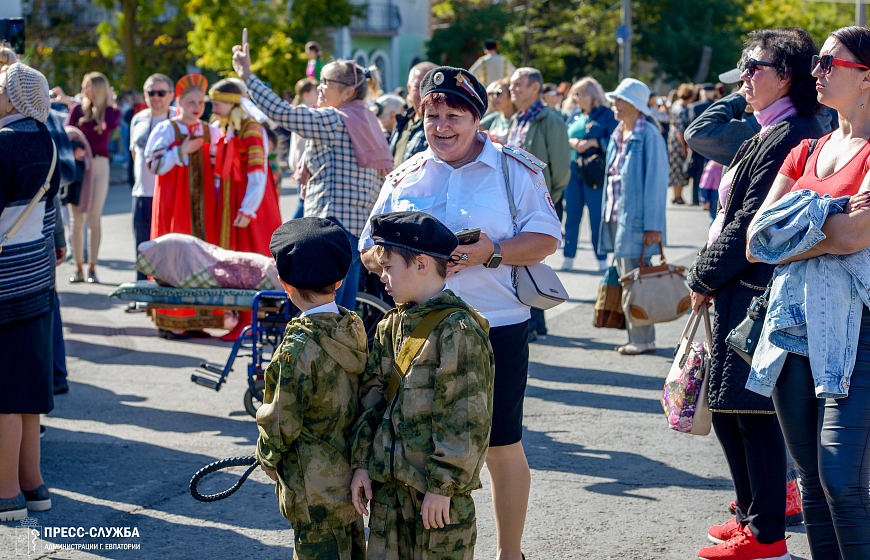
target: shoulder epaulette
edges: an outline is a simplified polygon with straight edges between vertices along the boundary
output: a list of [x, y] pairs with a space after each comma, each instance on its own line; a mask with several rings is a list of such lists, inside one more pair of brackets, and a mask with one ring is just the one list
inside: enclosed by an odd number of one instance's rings
[[393, 186], [397, 185], [409, 174], [421, 168], [425, 164], [424, 151], [413, 156], [400, 165], [398, 168], [386, 176], [386, 180]]
[[513, 145], [504, 145], [503, 150], [505, 154], [518, 161], [534, 173], [541, 173], [548, 165], [529, 152]]

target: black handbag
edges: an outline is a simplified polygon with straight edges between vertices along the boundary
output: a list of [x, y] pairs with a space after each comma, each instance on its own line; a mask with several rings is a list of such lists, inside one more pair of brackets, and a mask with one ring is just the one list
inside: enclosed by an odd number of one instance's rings
[[600, 188], [604, 185], [605, 175], [605, 156], [599, 151], [592, 155], [584, 157], [578, 156], [575, 163], [577, 164], [579, 175], [584, 184], [594, 189]]
[[725, 343], [730, 347], [747, 362], [751, 365], [753, 355], [761, 335], [768, 306], [768, 299], [770, 295], [771, 285], [769, 283], [763, 294], [752, 299], [745, 318], [726, 336]]

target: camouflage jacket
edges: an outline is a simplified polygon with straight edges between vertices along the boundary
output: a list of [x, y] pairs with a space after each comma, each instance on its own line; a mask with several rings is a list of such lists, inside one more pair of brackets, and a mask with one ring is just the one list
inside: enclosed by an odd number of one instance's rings
[[[488, 321], [448, 289], [422, 305], [403, 305], [387, 314], [379, 324], [362, 383], [361, 400], [364, 411], [354, 428], [352, 467], [369, 469], [371, 479], [383, 482], [394, 478], [420, 491], [449, 496], [466, 493], [481, 487], [479, 475], [488, 447], [492, 415], [494, 360], [488, 337]], [[392, 403], [386, 403], [386, 383], [389, 379], [394, 360], [406, 339], [429, 311], [446, 307], [459, 307], [467, 310], [451, 314], [434, 330], [411, 365]]]
[[360, 413], [359, 396], [360, 375], [366, 368], [367, 337], [361, 320], [352, 312], [339, 307], [341, 314], [320, 313], [292, 320], [287, 327], [284, 340], [275, 353], [265, 373], [264, 403], [257, 412], [259, 435], [256, 455], [261, 464], [278, 471], [276, 490], [281, 512], [296, 530], [338, 527], [352, 523], [359, 517], [351, 503], [351, 430]]

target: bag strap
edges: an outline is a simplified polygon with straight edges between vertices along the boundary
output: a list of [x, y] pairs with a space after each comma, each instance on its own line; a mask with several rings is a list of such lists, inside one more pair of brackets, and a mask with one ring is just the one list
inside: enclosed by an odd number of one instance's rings
[[801, 174], [802, 177], [806, 171], [806, 166], [808, 162], [810, 156], [814, 151], [818, 142], [818, 139], [812, 139], [809, 145], [805, 156], [804, 157]]
[[41, 199], [50, 188], [50, 182], [55, 170], [57, 158], [57, 151], [55, 142], [51, 138], [52, 148], [52, 159], [49, 172], [45, 181], [11, 227], [4, 233], [0, 239], [0, 252], [2, 252], [2, 246], [18, 232]]
[[711, 357], [712, 349], [711, 347], [713, 338], [712, 335], [711, 323], [708, 306], [705, 303], [701, 308], [701, 315], [704, 321], [706, 338], [705, 346], [707, 351], [707, 356], [705, 363], [704, 373], [707, 378], [709, 378], [711, 365]]
[[454, 307], [430, 311], [417, 326], [403, 345], [395, 361], [388, 385], [387, 402], [392, 402], [412, 362], [416, 357], [428, 338], [439, 324], [450, 315], [458, 311], [464, 311], [464, 308]]
[[[659, 240], [658, 245], [660, 249], [661, 265], [667, 264], [666, 257], [665, 259], [663, 248], [663, 244]], [[645, 250], [648, 245], [644, 245], [642, 251], [641, 259], [639, 267], [643, 267], [645, 262], [646, 262], [645, 257]]]
[[[508, 163], [506, 154], [502, 150], [501, 155], [501, 162], [505, 183], [508, 201], [511, 213], [513, 228], [513, 233], [515, 237], [518, 233], [518, 229], [516, 220], [517, 212], [510, 182], [509, 176]], [[515, 289], [517, 288], [518, 278], [518, 266], [512, 266], [511, 274], [512, 284]]]
[[683, 348], [683, 343], [686, 339], [688, 342], [683, 353], [679, 358], [679, 365], [681, 369], [683, 367], [688, 356], [689, 351], [691, 348], [691, 344], [694, 340], [701, 320], [701, 313], [693, 311], [689, 319], [679, 340], [677, 349], [674, 353], [679, 352], [679, 348]]

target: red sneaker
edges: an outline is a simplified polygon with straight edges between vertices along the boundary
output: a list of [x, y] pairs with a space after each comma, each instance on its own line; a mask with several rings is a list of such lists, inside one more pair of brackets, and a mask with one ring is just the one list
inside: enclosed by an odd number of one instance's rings
[[708, 534], [709, 540], [716, 544], [722, 543], [731, 539], [736, 532], [743, 530], [743, 526], [736, 522], [736, 516], [722, 525], [713, 526], [709, 529]]
[[736, 532], [730, 540], [712, 547], [701, 549], [698, 554], [700, 560], [792, 560], [787, 550], [785, 539], [772, 544], [760, 544], [747, 527], [742, 531]]
[[789, 526], [799, 525], [803, 522], [801, 494], [796, 480], [794, 480], [787, 483], [786, 525]]

